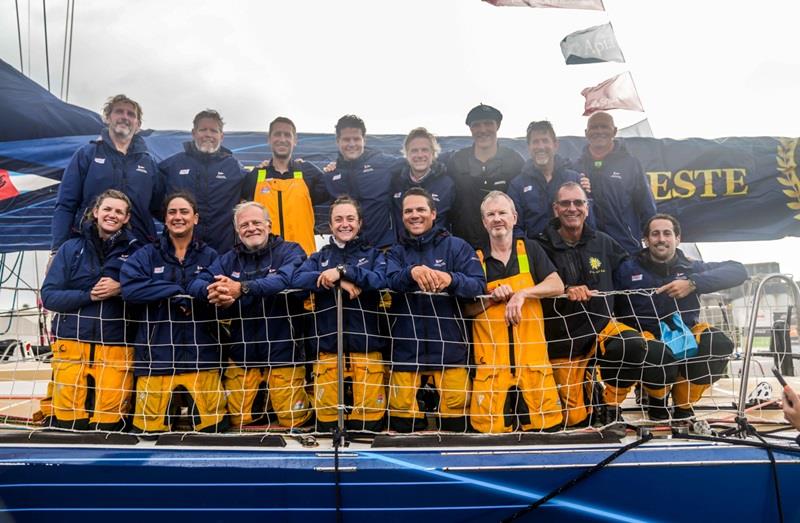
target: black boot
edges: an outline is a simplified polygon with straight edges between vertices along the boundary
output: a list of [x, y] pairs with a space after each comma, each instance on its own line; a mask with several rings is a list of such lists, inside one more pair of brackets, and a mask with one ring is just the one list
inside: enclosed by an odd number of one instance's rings
[[669, 396], [659, 399], [649, 395], [648, 400], [648, 406], [647, 408], [648, 418], [653, 421], [662, 421], [670, 419], [670, 411], [668, 407], [668, 400]]

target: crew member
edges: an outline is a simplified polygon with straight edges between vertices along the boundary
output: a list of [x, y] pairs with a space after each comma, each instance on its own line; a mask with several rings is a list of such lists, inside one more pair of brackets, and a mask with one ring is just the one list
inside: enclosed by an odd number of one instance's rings
[[330, 226], [332, 233], [330, 243], [309, 257], [295, 273], [292, 287], [314, 291], [314, 321], [309, 336], [311, 349], [316, 356], [313, 368], [314, 384], [313, 396], [318, 430], [329, 430], [336, 425], [338, 413], [337, 317], [335, 287], [340, 285], [343, 299], [343, 348], [345, 365], [343, 378], [352, 381], [352, 404], [345, 417], [348, 430], [377, 431], [382, 429], [386, 410], [385, 373], [383, 354], [388, 344], [380, 329], [384, 312], [379, 310], [380, 290], [387, 287], [385, 257], [380, 251], [365, 244], [359, 237], [362, 221], [359, 204], [350, 197], [340, 197], [330, 207]]
[[140, 244], [130, 236], [126, 226], [130, 219], [130, 199], [120, 191], [109, 189], [99, 194], [91, 211], [91, 217], [83, 224], [82, 235], [63, 243], [54, 258], [42, 285], [42, 300], [46, 308], [57, 313], [53, 320], [52, 330], [54, 334], [52, 367], [53, 373], [53, 426], [81, 430], [92, 428], [102, 430], [122, 430], [130, 413], [133, 378], [131, 367], [133, 351], [126, 336], [125, 307], [120, 297], [120, 269], [124, 261]]
[[99, 137], [77, 150], [63, 174], [59, 189], [52, 221], [52, 253], [56, 251], [73, 233], [81, 231], [81, 221], [90, 209], [99, 194], [108, 189], [116, 189], [126, 194], [131, 200], [130, 224], [133, 236], [144, 244], [155, 241], [155, 229], [151, 212], [158, 213], [160, 187], [158, 181], [156, 164], [148, 152], [145, 142], [138, 134], [142, 119], [142, 109], [138, 103], [121, 93], [109, 99], [103, 107], [103, 117], [107, 125]]
[[455, 197], [454, 183], [451, 177], [447, 175], [445, 165], [437, 160], [441, 149], [435, 136], [422, 126], [412, 130], [404, 139], [403, 153], [407, 163], [401, 170], [394, 175], [392, 191], [393, 195], [394, 223], [398, 224], [397, 230], [399, 234], [403, 229], [398, 225], [402, 223], [402, 197], [405, 192], [412, 187], [422, 187], [430, 193], [436, 205], [437, 216], [435, 225], [450, 231], [450, 210], [453, 205]]
[[281, 238], [298, 243], [308, 255], [316, 251], [314, 204], [325, 203], [329, 198], [322, 179], [322, 172], [312, 164], [298, 159], [293, 159], [294, 150], [297, 145], [297, 134], [294, 122], [288, 118], [279, 116], [270, 123], [268, 133], [268, 141], [272, 154], [271, 158], [262, 162], [250, 172], [247, 178], [243, 194], [243, 199], [257, 201], [266, 208], [273, 221], [273, 228]]
[[384, 248], [394, 244], [396, 237], [392, 216], [392, 173], [401, 160], [394, 157], [365, 147], [366, 141], [366, 128], [362, 119], [354, 115], [345, 115], [339, 119], [336, 125], [336, 140], [339, 152], [336, 162], [331, 165], [331, 170], [323, 175], [325, 186], [331, 198], [349, 195], [360, 203], [364, 218], [364, 226], [361, 232], [364, 242], [378, 248]]
[[630, 154], [623, 143], [615, 140], [617, 131], [612, 116], [604, 112], [596, 112], [589, 117], [585, 133], [588, 143], [581, 156], [574, 164], [574, 168], [590, 182], [584, 186], [593, 202], [597, 230], [604, 232], [617, 241], [631, 255], [637, 254], [641, 247], [642, 230], [646, 221], [656, 213], [655, 201], [648, 182], [639, 161]]
[[644, 226], [646, 248], [622, 264], [616, 276], [616, 288], [621, 289], [656, 289], [655, 294], [632, 293], [616, 302], [616, 311], [619, 319], [658, 339], [669, 341], [672, 353], [678, 352], [678, 380], [672, 388], [673, 418], [678, 419], [694, 417], [693, 405], [698, 402], [705, 390], [722, 376], [734, 347], [733, 342], [724, 333], [699, 319], [700, 294], [714, 292], [740, 285], [748, 278], [745, 267], [736, 261], [708, 262], [688, 259], [679, 248], [681, 229], [677, 219], [667, 214], [655, 214]]
[[[605, 422], [621, 421], [620, 405], [625, 396], [618, 389], [628, 392], [630, 384], [643, 378], [655, 395], [665, 396], [664, 384], [673, 382], [676, 374], [674, 367], [661, 365], [668, 361], [665, 346], [657, 341], [648, 341], [631, 327], [612, 320], [615, 295], [598, 295], [614, 290], [613, 275], [627, 255], [624, 249], [609, 236], [592, 228], [588, 222], [589, 206], [586, 193], [576, 182], [567, 182], [559, 188], [552, 206], [555, 217], [538, 239], [554, 263], [566, 285], [566, 299], [544, 300], [545, 328], [550, 356], [568, 428], [589, 424], [591, 412], [600, 420], [604, 411], [591, 404], [593, 376], [591, 367], [597, 362], [605, 379], [604, 398], [606, 403]], [[655, 418], [664, 413], [653, 410], [650, 415]]]
[[481, 299], [469, 309], [477, 309], [472, 329], [475, 346], [474, 358], [476, 366], [470, 410], [472, 428], [480, 432], [509, 432], [519, 429], [526, 431], [556, 429], [562, 421], [561, 407], [549, 359], [543, 328], [543, 317], [540, 299], [563, 294], [564, 286], [552, 263], [536, 241], [513, 235], [517, 217], [513, 200], [503, 192], [491, 191], [481, 204], [482, 221], [489, 236], [489, 246], [477, 251], [486, 275], [490, 297]]
[[225, 420], [225, 396], [220, 378], [220, 372], [223, 364], [214, 310], [202, 301], [188, 299], [187, 294], [191, 282], [216, 259], [217, 255], [213, 249], [194, 237], [194, 229], [199, 220], [196, 203], [189, 193], [176, 193], [165, 198], [165, 231], [159, 243], [147, 245], [131, 255], [121, 270], [122, 296], [126, 302], [145, 306], [141, 315], [135, 339], [135, 356], [136, 396], [133, 430], [144, 432], [162, 432], [174, 429], [176, 409], [183, 403], [190, 415], [189, 419], [194, 431], [217, 432], [227, 427]]
[[498, 144], [497, 133], [502, 120], [502, 113], [492, 106], [480, 104], [469, 111], [466, 121], [474, 140], [473, 145], [453, 153], [446, 162], [448, 174], [452, 177], [456, 188], [456, 197], [451, 215], [459, 217], [453, 221], [453, 231], [456, 236], [464, 239], [476, 248], [486, 244], [488, 238], [480, 217], [480, 205], [484, 197], [492, 190], [507, 191], [510, 181], [520, 174], [524, 161], [520, 154], [514, 150]]
[[[197, 280], [190, 291], [193, 296], [204, 299], [225, 310], [225, 316], [233, 320], [230, 329], [229, 363], [222, 379], [228, 396], [228, 408], [232, 425], [239, 428], [260, 420], [267, 414], [270, 404], [282, 427], [297, 427], [310, 420], [311, 412], [305, 388], [305, 355], [301, 340], [295, 333], [302, 332], [302, 304], [297, 296], [282, 292], [289, 289], [295, 271], [306, 258], [300, 245], [271, 234], [271, 218], [261, 203], [243, 202], [234, 209], [234, 218], [240, 244], [217, 259]], [[263, 383], [266, 387], [267, 397], [258, 393]]]
[[392, 339], [389, 408], [389, 428], [403, 433], [426, 428], [425, 419], [417, 400], [417, 390], [430, 381], [439, 396], [438, 418], [440, 430], [465, 431], [468, 413], [469, 375], [466, 366], [469, 361], [469, 341], [462, 313], [461, 299], [473, 299], [484, 292], [485, 280], [480, 263], [473, 249], [463, 240], [434, 225], [436, 217], [435, 203], [429, 193], [420, 187], [408, 189], [403, 199], [403, 220], [406, 232], [399, 243], [389, 250], [387, 275], [391, 289], [406, 295], [393, 295], [390, 316], [393, 322], [391, 331]]
[[204, 242], [219, 253], [225, 252], [233, 246], [235, 237], [231, 223], [233, 207], [240, 202], [245, 175], [242, 165], [233, 155], [231, 151], [222, 146], [224, 137], [222, 116], [216, 111], [208, 109], [197, 114], [193, 119], [192, 140], [184, 143], [184, 151], [171, 156], [158, 165], [168, 195], [181, 190], [187, 192], [197, 200], [199, 212], [204, 218], [198, 225], [195, 231], [196, 238]]
[[525, 162], [521, 173], [512, 180], [507, 191], [513, 200], [519, 216], [519, 227], [528, 238], [535, 238], [544, 231], [548, 223], [552, 218], [552, 204], [559, 188], [566, 182], [580, 182], [581, 178], [577, 172], [569, 168], [568, 162], [557, 155], [559, 144], [551, 123], [546, 121], [532, 121], [527, 128], [527, 143], [531, 159]]

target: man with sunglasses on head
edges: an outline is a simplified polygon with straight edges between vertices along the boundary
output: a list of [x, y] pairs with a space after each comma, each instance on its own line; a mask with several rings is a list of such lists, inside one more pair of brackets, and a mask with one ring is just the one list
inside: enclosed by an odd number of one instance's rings
[[642, 248], [641, 240], [644, 225], [656, 212], [654, 197], [641, 165], [637, 159], [630, 154], [623, 143], [615, 139], [617, 131], [612, 116], [604, 112], [595, 112], [588, 120], [585, 134], [588, 143], [580, 158], [573, 163], [573, 168], [586, 180], [581, 182], [593, 202], [593, 209], [598, 230], [605, 232], [623, 246], [629, 254], [634, 255]]
[[662, 400], [667, 390], [656, 387], [673, 381], [675, 376], [674, 366], [660, 367], [669, 356], [660, 342], [649, 342], [637, 330], [611, 319], [615, 296], [598, 296], [599, 292], [614, 291], [614, 275], [627, 256], [626, 250], [608, 235], [594, 229], [586, 223], [589, 212], [586, 192], [576, 182], [567, 182], [559, 188], [552, 206], [555, 217], [538, 239], [554, 264], [565, 285], [566, 298], [542, 300], [548, 351], [564, 412], [566, 427], [584, 426], [590, 422], [592, 383], [591, 368], [596, 360], [604, 383], [605, 423], [621, 421], [620, 404], [632, 385], [642, 379]]
[[569, 167], [569, 162], [557, 155], [559, 143], [552, 125], [549, 121], [532, 121], [527, 127], [527, 143], [531, 158], [524, 165], [520, 174], [511, 181], [507, 193], [513, 200], [519, 216], [518, 226], [528, 238], [534, 238], [544, 231], [552, 217], [552, 204], [559, 189], [563, 184], [570, 181], [580, 183], [581, 179], [580, 175]]

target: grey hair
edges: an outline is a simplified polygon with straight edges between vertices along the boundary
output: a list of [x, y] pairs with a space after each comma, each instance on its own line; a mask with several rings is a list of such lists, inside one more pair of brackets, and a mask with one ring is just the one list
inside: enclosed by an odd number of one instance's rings
[[263, 213], [266, 221], [271, 223], [271, 218], [267, 209], [261, 204], [257, 202], [253, 201], [246, 201], [238, 204], [234, 207], [233, 212], [233, 224], [235, 229], [238, 226], [237, 221], [240, 214], [245, 210], [249, 208], [256, 208], [260, 209]]
[[488, 201], [498, 199], [505, 199], [510, 205], [511, 209], [514, 214], [518, 214], [517, 213], [513, 199], [505, 193], [501, 191], [497, 190], [493, 190], [488, 193], [483, 199], [480, 206], [481, 215], [482, 217], [485, 205]]

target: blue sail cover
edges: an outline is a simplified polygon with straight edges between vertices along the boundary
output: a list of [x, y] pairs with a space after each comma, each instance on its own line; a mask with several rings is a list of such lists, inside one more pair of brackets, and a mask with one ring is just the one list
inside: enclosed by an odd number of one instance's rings
[[[800, 178], [797, 171], [798, 138], [757, 137], [753, 138], [697, 139], [680, 140], [645, 138], [623, 138], [629, 151], [640, 160], [648, 177], [659, 211], [673, 214], [682, 222], [683, 242], [765, 240], [800, 235]], [[75, 150], [96, 136], [102, 124], [97, 114], [61, 102], [33, 83], [0, 61], [0, 136], [5, 137], [0, 143], [0, 252], [49, 249], [51, 218], [61, 176]], [[270, 156], [264, 132], [234, 132], [225, 134], [225, 143], [245, 165], [251, 166]], [[336, 158], [337, 148], [333, 134], [306, 134], [300, 133], [295, 155], [321, 167]], [[153, 155], [159, 160], [182, 150], [182, 143], [190, 139], [190, 132], [166, 131], [144, 131], [143, 135]], [[392, 154], [400, 154], [404, 135], [368, 135], [367, 146]], [[561, 157], [577, 159], [586, 143], [584, 137], [564, 137], [559, 139]], [[470, 137], [440, 137], [443, 153], [471, 145]], [[525, 139], [501, 139], [502, 143], [528, 156]]]

